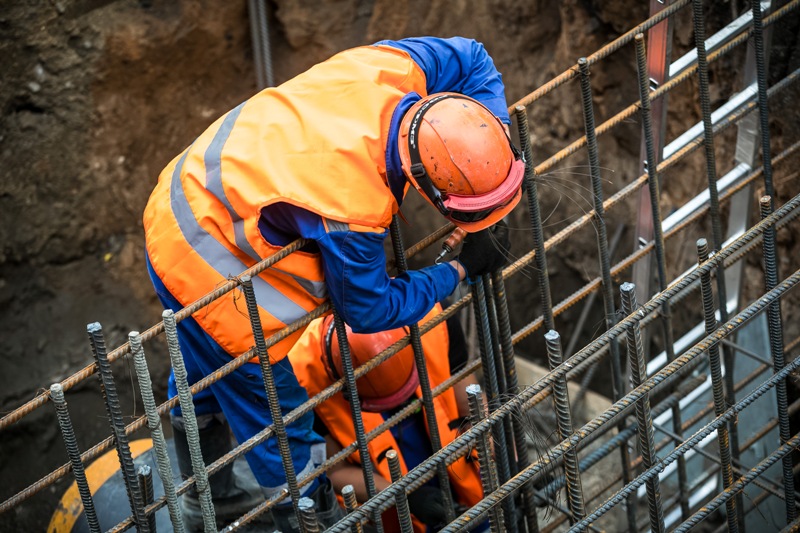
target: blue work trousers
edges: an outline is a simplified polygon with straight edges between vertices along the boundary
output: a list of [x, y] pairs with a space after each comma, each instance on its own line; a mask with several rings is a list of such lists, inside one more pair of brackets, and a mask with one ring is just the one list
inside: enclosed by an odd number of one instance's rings
[[[273, 423], [259, 364], [247, 363], [193, 397], [196, 416], [223, 412], [237, 440], [240, 444]], [[207, 334], [193, 318], [189, 317], [178, 323], [178, 336], [190, 386], [230, 361], [232, 357]], [[312, 410], [286, 428], [295, 471], [298, 476], [309, 472], [325, 460], [324, 439], [312, 430], [314, 415]], [[268, 497], [287, 487], [286, 480], [278, 446], [277, 438], [273, 435], [245, 455], [254, 475]], [[286, 414], [308, 400], [307, 392], [298, 382], [288, 358], [271, 365], [282, 414]], [[155, 272], [147, 257], [148, 271], [158, 296], [163, 306], [176, 312], [183, 307], [170, 293]], [[169, 398], [177, 395], [174, 375], [171, 371], [168, 384]], [[304, 495], [312, 492], [318, 484], [316, 480], [301, 490]], [[176, 416], [182, 416], [179, 405], [171, 413]]]

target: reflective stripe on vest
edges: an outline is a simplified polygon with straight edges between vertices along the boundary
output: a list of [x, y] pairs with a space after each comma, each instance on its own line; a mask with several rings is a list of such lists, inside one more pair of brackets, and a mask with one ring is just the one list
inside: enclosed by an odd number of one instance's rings
[[[214, 122], [192, 145], [163, 171], [144, 213], [147, 252], [157, 275], [175, 298], [185, 306], [211, 292], [227, 280], [282, 249], [264, 239], [258, 227], [261, 210], [274, 202], [286, 202], [308, 210], [326, 219], [364, 227], [387, 227], [398, 206], [385, 181], [385, 147], [392, 113], [402, 97], [411, 91], [425, 95], [425, 76], [406, 52], [388, 47], [361, 47], [341, 53], [276, 88], [267, 88]], [[328, 294], [319, 254], [297, 251], [253, 279], [265, 337], [269, 337], [323, 303]], [[237, 356], [253, 346], [253, 338], [239, 290], [231, 292], [192, 316], [229, 354]], [[280, 360], [303, 332], [298, 331], [270, 348], [272, 360]]]
[[[173, 213], [185, 239], [207, 264], [213, 267], [221, 277], [226, 278], [235, 272], [239, 273], [249, 268], [200, 226], [187, 202], [180, 177], [187, 150], [181, 158], [173, 173], [171, 184], [170, 196]], [[305, 310], [272, 286], [260, 276], [252, 279], [255, 294], [257, 300], [261, 306], [266, 308], [272, 315], [287, 325], [307, 314]]]

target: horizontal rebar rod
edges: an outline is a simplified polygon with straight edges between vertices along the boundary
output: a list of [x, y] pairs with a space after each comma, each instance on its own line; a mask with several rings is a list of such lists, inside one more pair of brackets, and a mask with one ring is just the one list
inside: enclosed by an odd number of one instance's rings
[[[187, 306], [175, 314], [176, 322], [180, 322], [240, 285], [238, 278], [233, 278], [198, 300]], [[308, 239], [297, 239], [274, 254], [253, 266], [241, 274], [255, 276], [310, 242]], [[34, 398], [0, 419], [0, 431], [6, 428], [43, 405], [50, 399], [47, 393], [41, 393]], [[92, 363], [60, 382], [63, 390], [67, 391], [92, 375], [97, 371], [96, 363]], [[164, 331], [164, 322], [160, 322], [139, 335], [143, 343]], [[108, 361], [112, 362], [130, 353], [130, 343], [125, 343], [108, 354]], [[0, 514], [4, 509], [0, 507]]]

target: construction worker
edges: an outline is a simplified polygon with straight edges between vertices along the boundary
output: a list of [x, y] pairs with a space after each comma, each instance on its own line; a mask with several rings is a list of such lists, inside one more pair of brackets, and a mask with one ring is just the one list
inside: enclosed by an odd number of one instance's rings
[[[481, 44], [465, 38], [422, 38], [388, 41], [344, 51], [275, 88], [264, 89], [217, 120], [163, 170], [144, 212], [147, 267], [163, 306], [177, 310], [207, 294], [222, 283], [302, 236], [311, 242], [252, 279], [265, 335], [270, 336], [329, 299], [356, 332], [374, 332], [397, 328], [418, 321], [465, 278], [486, 273], [506, 263], [507, 229], [495, 225], [519, 202], [524, 163], [507, 136], [508, 117], [501, 76]], [[410, 184], [446, 218], [469, 232], [458, 259], [389, 278], [383, 245], [393, 215], [398, 212]], [[247, 364], [194, 397], [206, 465], [224, 453], [228, 428], [217, 416], [222, 411], [239, 443], [272, 424], [259, 365]], [[253, 334], [239, 294], [231, 293], [179, 323], [179, 337], [191, 384], [253, 346]], [[285, 356], [302, 334], [302, 329], [269, 348], [282, 409], [286, 413], [308, 399]], [[313, 414], [309, 413], [287, 428], [296, 473], [302, 477], [325, 458], [324, 440], [312, 431]], [[287, 486], [275, 438], [248, 452], [247, 460], [266, 497], [276, 496]], [[210, 480], [220, 516], [228, 518], [252, 502], [223, 472]], [[305, 486], [303, 494], [317, 501], [317, 513], [324, 524], [339, 515], [330, 484], [324, 476]], [[182, 498], [189, 520], [200, 521], [196, 493]], [[171, 411], [177, 443], [183, 442], [181, 410]], [[191, 473], [187, 448], [179, 446], [182, 472]], [[291, 515], [291, 504], [276, 507], [272, 515]], [[171, 377], [169, 393], [177, 394]]]
[[[416, 398], [422, 398], [413, 350], [410, 344], [357, 380], [357, 387], [365, 433], [369, 433]], [[312, 396], [317, 394], [342, 376], [341, 356], [332, 316], [313, 321], [288, 355], [298, 380]], [[432, 449], [425, 419], [420, 409], [390, 429], [382, 433], [369, 443], [370, 459], [374, 467], [376, 488], [379, 492], [389, 485], [391, 477], [386, 452], [393, 449], [398, 453], [401, 469], [404, 474], [432, 455]], [[457, 318], [451, 319], [433, 328], [421, 337], [431, 389], [442, 383], [467, 363], [466, 346]], [[357, 440], [347, 396], [340, 392], [315, 407], [317, 433], [326, 436], [328, 456], [332, 456]], [[465, 387], [478, 381], [471, 374], [433, 400], [442, 446], [452, 442], [468, 424], [469, 407]], [[447, 521], [440, 490], [435, 481], [430, 481], [407, 496], [416, 532], [422, 533], [428, 530], [435, 531]], [[456, 461], [447, 468], [456, 503], [468, 508], [482, 499], [483, 493], [477, 461], [469, 455]], [[407, 327], [371, 334], [356, 334], [348, 327], [348, 340], [354, 367], [362, 365], [408, 334]], [[348, 459], [327, 472], [337, 493], [348, 484], [353, 486], [360, 502], [368, 498], [360, 457], [351, 454]], [[390, 512], [384, 514], [385, 531], [391, 531], [398, 520]], [[438, 303], [424, 321], [442, 312]]]

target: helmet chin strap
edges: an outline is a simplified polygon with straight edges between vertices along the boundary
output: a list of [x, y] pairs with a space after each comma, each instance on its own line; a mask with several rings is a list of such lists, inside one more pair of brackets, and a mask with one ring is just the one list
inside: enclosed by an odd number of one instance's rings
[[452, 98], [468, 100], [472, 101], [472, 99], [459, 95], [453, 94], [443, 94], [432, 98], [423, 104], [416, 112], [412, 119], [409, 127], [408, 144], [409, 157], [411, 163], [410, 172], [418, 187], [440, 212], [445, 217], [450, 216], [450, 210], [445, 206], [441, 191], [436, 188], [429, 176], [421, 160], [418, 143], [419, 131], [422, 123], [422, 119], [426, 112], [435, 104], [443, 100]]

